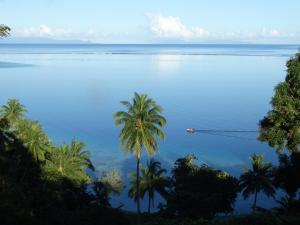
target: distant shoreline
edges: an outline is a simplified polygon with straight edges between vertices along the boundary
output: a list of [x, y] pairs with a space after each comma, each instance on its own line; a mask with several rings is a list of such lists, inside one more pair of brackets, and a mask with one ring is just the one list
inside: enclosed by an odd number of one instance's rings
[[54, 43], [50, 44], [46, 43], [0, 43], [0, 54], [64, 54], [109, 55], [159, 55], [174, 56], [178, 55], [185, 56], [249, 56], [282, 57], [291, 57], [298, 51], [300, 44], [296, 45], [286, 44], [282, 45], [278, 44], [96, 44], [92, 43], [84, 44], [79, 43], [75, 44], [71, 43]]
[[287, 46], [300, 47], [300, 43], [298, 44], [294, 44], [278, 43], [274, 44], [270, 43], [244, 43], [240, 44], [236, 43], [200, 43], [196, 44], [188, 43], [190, 44], [184, 43], [139, 43], [135, 44], [125, 43], [75, 43], [69, 42], [71, 43], [65, 42], [60, 43], [50, 42], [10, 42], [2, 41], [4, 42], [0, 42], [0, 46], [3, 45], [59, 45], [69, 45], [74, 46], [78, 45], [85, 46], [170, 46], [168, 47], [175, 46], [192, 46], [199, 47], [204, 46], [209, 47], [207, 46], [218, 47], [235, 47], [233, 46], [240, 47], [244, 47], [248, 46], [257, 47], [267, 46], [270, 47], [275, 46], [273, 47], [283, 46]]

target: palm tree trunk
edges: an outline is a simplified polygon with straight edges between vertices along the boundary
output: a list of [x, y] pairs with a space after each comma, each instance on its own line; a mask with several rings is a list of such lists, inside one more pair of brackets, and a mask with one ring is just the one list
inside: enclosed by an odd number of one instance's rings
[[136, 183], [137, 189], [137, 224], [139, 225], [141, 221], [140, 220], [140, 212], [141, 214], [140, 209], [140, 186], [139, 188], [140, 182], [140, 159], [141, 158], [137, 157], [137, 161], [136, 174], [137, 177], [136, 178], [137, 185]]
[[152, 201], [152, 207], [154, 208], [155, 207], [154, 204], [154, 196], [153, 194]]
[[255, 194], [253, 208], [254, 213], [256, 210], [257, 200], [257, 196], [258, 192], [259, 191], [255, 190]]
[[151, 204], [151, 199], [150, 192], [148, 192], [148, 214], [152, 213], [150, 212]]

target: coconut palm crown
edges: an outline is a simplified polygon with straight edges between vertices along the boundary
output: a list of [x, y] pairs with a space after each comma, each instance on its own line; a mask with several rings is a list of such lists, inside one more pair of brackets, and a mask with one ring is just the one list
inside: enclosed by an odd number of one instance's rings
[[87, 173], [87, 169], [94, 170], [93, 164], [90, 160], [90, 154], [87, 150], [86, 152], [84, 143], [78, 141], [73, 139], [69, 145], [65, 144], [53, 150], [49, 158], [46, 163], [46, 171], [48, 171], [50, 175], [58, 174], [77, 182], [78, 181], [86, 183], [90, 183], [92, 179]]
[[1, 116], [5, 118], [10, 122], [14, 125], [17, 121], [18, 120], [24, 117], [24, 115], [27, 111], [26, 109], [18, 100], [14, 99], [9, 99], [6, 105], [1, 106], [0, 110]]
[[252, 168], [251, 169], [247, 168], [244, 168], [244, 172], [241, 174], [240, 179], [240, 187], [242, 191], [243, 196], [245, 199], [249, 197], [252, 194], [256, 195], [254, 197], [253, 210], [256, 210], [257, 200], [257, 196], [259, 192], [263, 192], [265, 194], [269, 197], [274, 197], [275, 193], [275, 189], [272, 183], [272, 163], [264, 162], [263, 156], [259, 155], [253, 154], [250, 158]]
[[131, 152], [138, 158], [140, 158], [142, 153], [142, 149], [144, 148], [148, 154], [150, 156], [154, 155], [159, 146], [157, 139], [157, 137], [163, 140], [165, 136], [160, 127], [164, 127], [166, 123], [166, 119], [161, 115], [162, 109], [156, 102], [144, 94], [138, 95], [140, 94], [135, 93], [134, 98], [132, 103], [125, 101], [120, 102], [126, 107], [127, 111], [121, 111], [117, 112], [114, 116], [116, 125], [124, 125], [120, 133], [121, 143], [120, 141], [120, 146], [125, 148], [126, 153]]

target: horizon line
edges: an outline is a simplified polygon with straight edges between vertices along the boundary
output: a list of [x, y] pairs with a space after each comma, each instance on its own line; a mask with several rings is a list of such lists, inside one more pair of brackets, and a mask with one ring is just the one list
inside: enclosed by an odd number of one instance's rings
[[61, 43], [59, 42], [4, 42], [0, 43], [0, 45], [22, 44], [27, 45], [25, 44], [32, 45], [42, 45], [46, 44], [53, 45], [287, 45], [294, 46], [299, 45], [300, 47], [300, 43], [107, 43], [87, 42], [81, 42], [83, 43], [78, 42], [74, 42], [70, 41], [69, 44], [67, 41], [65, 42], [62, 41]]

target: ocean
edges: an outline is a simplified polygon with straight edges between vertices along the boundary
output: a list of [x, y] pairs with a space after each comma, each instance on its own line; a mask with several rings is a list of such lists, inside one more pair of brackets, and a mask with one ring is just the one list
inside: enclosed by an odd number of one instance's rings
[[[9, 98], [19, 99], [27, 108], [29, 117], [39, 121], [56, 144], [68, 143], [73, 137], [85, 142], [88, 150], [92, 153], [92, 160], [99, 174], [103, 171], [117, 168], [126, 180], [129, 172], [134, 171], [136, 161], [130, 155], [126, 155], [119, 147], [118, 133], [121, 128], [114, 126], [113, 113], [123, 109], [120, 100], [130, 100], [135, 92], [147, 94], [163, 107], [168, 126], [164, 129], [167, 138], [162, 142], [156, 156], [169, 171], [175, 160], [188, 154], [194, 154], [198, 159], [198, 163], [204, 163], [227, 171], [236, 176], [242, 171], [242, 164], [248, 165], [249, 157], [252, 153], [262, 153], [269, 162], [277, 163], [277, 155], [267, 144], [256, 141], [256, 133], [242, 134], [210, 134], [200, 133], [188, 134], [186, 128], [232, 130], [257, 130], [259, 121], [270, 109], [270, 101], [273, 94], [275, 85], [284, 80], [286, 73], [285, 62], [299, 50], [299, 45], [118, 45], [74, 44], [70, 45], [56, 44], [0, 44], [0, 104], [5, 104]], [[113, 199], [113, 204], [125, 203], [127, 209], [135, 209], [135, 204], [125, 194]], [[236, 206], [236, 212], [245, 212], [250, 210], [252, 198], [245, 202], [239, 197]], [[261, 195], [258, 200], [259, 205], [265, 207], [274, 206], [274, 202]]]

